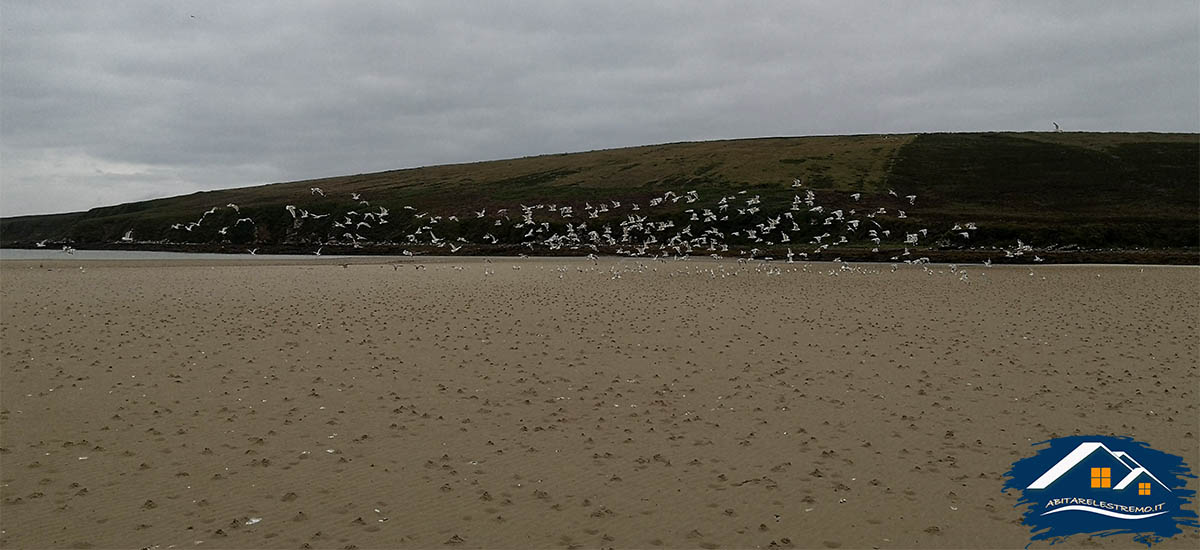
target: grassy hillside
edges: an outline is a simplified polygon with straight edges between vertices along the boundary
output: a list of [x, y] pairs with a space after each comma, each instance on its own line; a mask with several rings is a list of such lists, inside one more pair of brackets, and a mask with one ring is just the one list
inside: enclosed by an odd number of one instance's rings
[[[574, 206], [576, 217], [553, 220], [556, 227], [587, 221], [589, 228], [616, 227], [629, 216], [628, 204], [641, 203], [639, 215], [733, 232], [789, 210], [795, 196], [811, 190], [826, 209], [887, 209], [892, 249], [901, 243], [897, 236], [924, 228], [934, 235], [921, 244], [941, 248], [1010, 246], [1018, 239], [1040, 247], [1073, 245], [1083, 248], [1196, 248], [1200, 223], [1200, 138], [1194, 134], [1042, 133], [977, 133], [965, 134], [877, 135], [755, 139], [669, 144], [392, 171], [215, 191], [93, 209], [80, 213], [0, 219], [0, 245], [29, 246], [36, 241], [69, 242], [85, 247], [115, 243], [130, 229], [142, 245], [179, 246], [190, 243], [237, 249], [247, 245], [285, 248], [334, 243], [342, 229], [329, 226], [347, 212], [385, 207], [391, 211], [391, 224], [374, 226], [361, 242], [364, 251], [399, 242], [429, 221], [410, 216], [416, 211], [463, 218], [460, 222], [443, 221], [437, 228], [442, 238], [469, 240], [468, 251], [510, 250], [513, 246], [489, 246], [479, 239], [490, 233], [511, 245], [520, 243], [525, 229], [494, 225], [495, 211], [508, 207], [510, 217], [519, 218], [519, 205], [549, 204]], [[706, 224], [696, 223], [685, 210], [711, 207], [722, 197], [760, 197], [760, 211]], [[819, 214], [807, 214], [807, 208], [794, 211], [805, 227], [791, 237], [808, 240], [826, 230]], [[171, 225], [196, 220], [210, 207], [238, 203], [241, 213], [222, 208], [193, 231], [172, 230]], [[679, 195], [695, 189], [698, 202], [667, 202], [650, 212], [645, 206], [669, 190]], [[285, 204], [316, 213], [329, 213], [329, 218], [295, 223]], [[584, 207], [616, 200], [624, 205], [590, 218], [581, 214]], [[954, 240], [951, 226], [972, 221], [979, 227], [965, 242]], [[240, 217], [252, 217], [256, 222], [216, 233]], [[350, 199], [352, 192], [371, 202], [369, 208]], [[482, 208], [492, 214], [476, 222], [473, 212]], [[322, 187], [326, 197], [310, 194], [309, 187]], [[730, 245], [754, 245], [729, 237]], [[791, 185], [797, 177], [805, 184], [801, 189]], [[901, 208], [908, 212], [905, 218], [894, 217]], [[902, 197], [917, 194], [913, 205]]]
[[980, 243], [1019, 238], [1039, 244], [1075, 244], [1088, 247], [1195, 247], [1200, 226], [1200, 144], [1196, 135], [1062, 133], [1058, 134], [925, 134], [901, 151], [889, 176], [894, 185], [919, 189], [925, 199], [917, 217], [930, 220], [971, 219], [980, 224]]

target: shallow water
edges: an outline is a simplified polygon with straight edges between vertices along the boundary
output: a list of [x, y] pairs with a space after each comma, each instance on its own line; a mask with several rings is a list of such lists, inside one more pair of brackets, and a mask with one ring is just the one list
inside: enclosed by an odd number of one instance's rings
[[[0, 260], [59, 260], [63, 259], [80, 260], [227, 260], [231, 259], [242, 260], [254, 259], [269, 260], [278, 260], [285, 259], [294, 260], [313, 259], [318, 257], [312, 254], [253, 254], [197, 253], [129, 250], [76, 250], [71, 253], [65, 252], [61, 249], [43, 248], [45, 249], [0, 249]], [[346, 256], [324, 255], [319, 258], [358, 258], [363, 256]]]

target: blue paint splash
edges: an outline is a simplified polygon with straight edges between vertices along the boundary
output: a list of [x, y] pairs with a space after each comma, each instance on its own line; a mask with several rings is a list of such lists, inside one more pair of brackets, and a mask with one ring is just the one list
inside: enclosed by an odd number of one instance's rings
[[[1184, 507], [1194, 499], [1195, 491], [1186, 488], [1187, 478], [1196, 478], [1181, 457], [1151, 449], [1147, 444], [1122, 436], [1069, 436], [1035, 443], [1034, 447], [1049, 443], [1034, 455], [1017, 461], [1005, 475], [1006, 480], [1002, 491], [1017, 490], [1022, 495], [1015, 507], [1027, 506], [1021, 521], [1031, 528], [1031, 541], [1051, 539], [1053, 545], [1072, 535], [1085, 534], [1104, 537], [1125, 534], [1134, 534], [1133, 540], [1149, 545], [1182, 532], [1183, 527], [1200, 527], [1196, 512]], [[1081, 466], [1069, 481], [1065, 475], [1044, 490], [1026, 489], [1030, 484], [1049, 470], [1078, 446], [1086, 442], [1099, 442], [1111, 450], [1125, 452], [1158, 479], [1170, 491], [1162, 491], [1160, 485], [1152, 484], [1153, 496], [1138, 496], [1137, 486], [1118, 493], [1111, 488], [1094, 489], [1090, 486], [1088, 468]], [[1105, 499], [1115, 504], [1132, 504], [1131, 500], [1163, 503], [1164, 514], [1141, 519], [1120, 519], [1083, 511], [1067, 511], [1044, 515], [1051, 507], [1045, 506], [1050, 499], [1071, 497]], [[1097, 450], [1097, 459], [1122, 463], [1102, 450]], [[1114, 487], [1119, 481], [1119, 477], [1109, 481]], [[1150, 480], [1145, 476], [1135, 481]]]

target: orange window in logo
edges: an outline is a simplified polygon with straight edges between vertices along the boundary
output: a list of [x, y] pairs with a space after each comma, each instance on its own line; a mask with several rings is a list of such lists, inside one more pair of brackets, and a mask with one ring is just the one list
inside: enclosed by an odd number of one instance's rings
[[1150, 488], [1151, 484], [1147, 482], [1145, 483], [1138, 483], [1138, 495], [1150, 495]]
[[1091, 468], [1091, 488], [1111, 488], [1111, 468]]

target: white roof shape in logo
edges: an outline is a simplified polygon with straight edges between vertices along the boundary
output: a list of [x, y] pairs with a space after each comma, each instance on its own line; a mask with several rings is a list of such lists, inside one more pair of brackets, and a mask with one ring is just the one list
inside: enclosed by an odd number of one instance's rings
[[1102, 449], [1107, 452], [1120, 463], [1130, 470], [1112, 490], [1122, 490], [1142, 474], [1147, 475], [1164, 488], [1171, 492], [1168, 487], [1128, 454], [1122, 451], [1113, 451], [1100, 442], [1085, 442], [1080, 445], [1027, 487], [1027, 489], [1044, 489], [1097, 450]]

